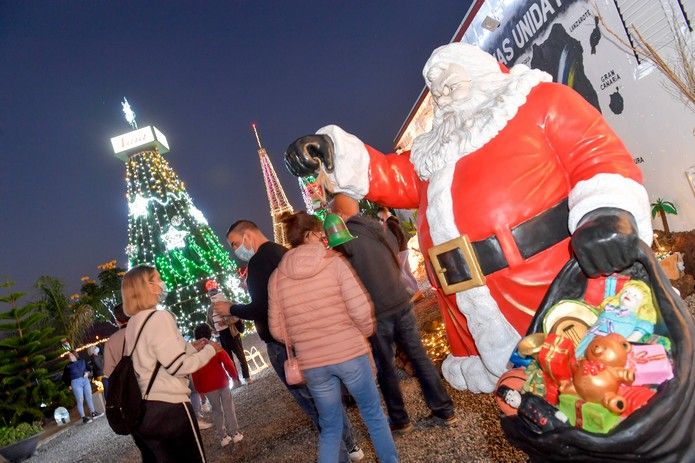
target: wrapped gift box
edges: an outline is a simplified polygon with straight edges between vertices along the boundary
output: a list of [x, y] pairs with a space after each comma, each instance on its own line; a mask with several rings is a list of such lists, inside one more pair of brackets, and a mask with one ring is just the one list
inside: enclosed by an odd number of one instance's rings
[[587, 304], [598, 307], [605, 298], [617, 294], [622, 288], [626, 282], [630, 280], [629, 276], [617, 274], [609, 275], [611, 276], [591, 278], [587, 280], [587, 286], [584, 295], [584, 300]]
[[621, 417], [613, 413], [601, 405], [596, 403], [585, 402], [579, 396], [568, 394], [560, 394], [558, 407], [569, 419], [570, 423], [586, 431], [603, 434], [607, 433], [611, 430], [621, 421]]
[[526, 367], [525, 372], [527, 379], [522, 389], [525, 392], [529, 392], [541, 397], [545, 397], [546, 393], [545, 381], [543, 377], [543, 373], [536, 361], [534, 361]]
[[657, 385], [673, 378], [673, 370], [664, 348], [661, 344], [649, 344], [645, 345], [633, 345], [628, 362], [634, 368], [635, 378], [632, 386], [649, 385]]
[[555, 333], [549, 333], [538, 354], [538, 361], [541, 368], [546, 375], [548, 379], [556, 385], [559, 385], [561, 380], [570, 380], [572, 375], [573, 368], [576, 363], [575, 355], [574, 344], [570, 339]]
[[622, 383], [619, 387], [618, 392], [625, 400], [625, 408], [621, 415], [624, 418], [628, 416], [638, 409], [645, 405], [657, 392], [645, 386], [629, 386]]

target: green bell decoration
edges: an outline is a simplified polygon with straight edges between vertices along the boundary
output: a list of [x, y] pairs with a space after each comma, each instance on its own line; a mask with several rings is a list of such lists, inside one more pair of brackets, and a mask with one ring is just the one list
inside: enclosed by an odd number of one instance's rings
[[336, 214], [328, 214], [324, 222], [324, 230], [328, 240], [328, 246], [331, 248], [344, 244], [356, 238], [356, 237], [351, 234], [341, 217]]

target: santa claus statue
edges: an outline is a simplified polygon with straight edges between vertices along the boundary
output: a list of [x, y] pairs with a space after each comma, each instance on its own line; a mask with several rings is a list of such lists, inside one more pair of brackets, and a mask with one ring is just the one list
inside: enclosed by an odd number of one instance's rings
[[452, 352], [442, 365], [444, 376], [453, 387], [479, 392], [492, 392], [499, 376], [506, 370], [510, 355], [529, 324], [552, 281], [573, 251], [586, 275], [595, 276], [622, 270], [634, 262], [638, 238], [650, 244], [652, 235], [648, 196], [641, 182], [641, 174], [626, 148], [596, 110], [571, 88], [551, 82], [550, 74], [519, 64], [504, 73], [492, 56], [471, 45], [454, 43], [435, 49], [422, 71], [435, 106], [432, 130], [415, 138], [411, 152], [385, 155], [334, 124], [292, 142], [286, 154], [286, 165], [295, 176], [322, 173], [330, 190], [395, 208], [418, 208], [418, 235], [422, 252], [429, 256], [428, 275], [436, 288]]

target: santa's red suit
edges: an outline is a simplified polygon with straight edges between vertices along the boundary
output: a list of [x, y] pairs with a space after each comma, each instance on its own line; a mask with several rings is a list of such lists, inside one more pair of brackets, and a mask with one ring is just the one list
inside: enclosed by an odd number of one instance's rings
[[525, 68], [511, 73], [516, 82], [501, 91], [492, 119], [487, 115], [483, 127], [460, 142], [460, 153], [446, 161], [446, 154], [419, 153], [417, 140], [411, 153], [384, 155], [336, 126], [323, 127], [318, 133], [329, 135], [335, 147], [335, 170], [331, 175], [334, 189], [394, 208], [418, 209], [418, 235], [422, 252], [426, 256], [430, 248], [465, 235], [471, 241], [490, 273], [485, 276], [485, 284], [446, 296], [428, 261], [429, 280], [436, 287], [452, 353], [443, 366], [444, 377], [456, 388], [487, 392], [493, 390], [497, 377], [504, 372], [511, 352], [526, 330], [550, 283], [570, 257], [569, 235], [586, 213], [600, 207], [615, 207], [629, 211], [635, 216], [642, 240], [651, 242], [651, 223], [646, 192], [641, 184], [641, 174], [624, 146], [595, 109], [569, 87], [548, 82], [547, 74]]

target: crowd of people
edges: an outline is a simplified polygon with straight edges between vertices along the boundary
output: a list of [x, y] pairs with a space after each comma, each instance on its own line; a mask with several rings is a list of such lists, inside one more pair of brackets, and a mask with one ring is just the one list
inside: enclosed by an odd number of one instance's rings
[[[405, 408], [394, 360], [394, 344], [409, 358], [431, 413], [429, 420], [447, 427], [457, 422], [452, 402], [437, 371], [422, 345], [413, 311], [413, 301], [418, 295], [417, 283], [403, 263], [408, 261], [404, 237], [395, 230], [389, 213], [380, 221], [360, 215], [357, 201], [339, 194], [330, 204], [335, 214], [323, 225], [317, 217], [300, 211], [284, 218], [290, 249], [269, 240], [252, 221], [238, 220], [229, 227], [226, 239], [237, 257], [248, 262], [246, 282], [251, 302], [217, 301], [211, 304], [207, 322], [196, 327], [189, 343], [183, 338], [170, 311], [156, 309], [166, 298], [167, 288], [156, 269], [142, 264], [126, 272], [122, 284], [123, 305], [114, 309], [120, 328], [105, 345], [103, 372], [108, 395], [108, 378], [122, 357], [130, 355], [144, 403], [141, 419], [131, 434], [145, 462], [205, 461], [205, 451], [199, 430], [213, 427], [222, 447], [242, 441], [229, 381], [251, 383], [239, 336], [245, 319], [254, 322], [259, 336], [266, 344], [268, 358], [276, 374], [319, 433], [318, 462], [352, 462], [364, 459], [364, 453], [356, 441], [344, 404], [355, 401], [380, 462], [399, 462], [394, 436], [410, 432], [414, 426]], [[200, 419], [201, 401], [210, 402], [213, 424]], [[236, 355], [244, 377], [240, 379], [231, 355]], [[296, 360], [297, 372], [287, 371]], [[221, 343], [212, 341], [216, 333]]]

